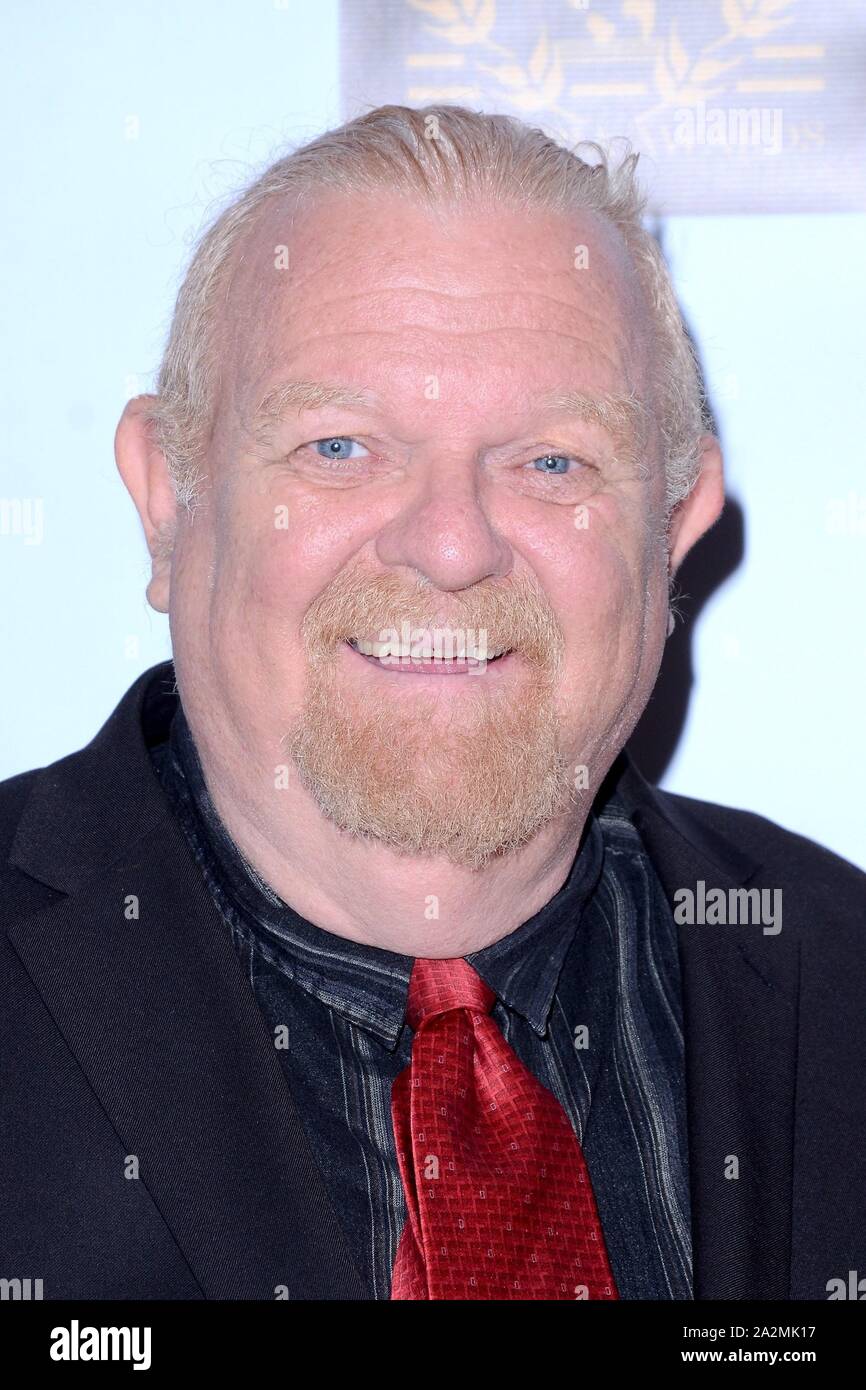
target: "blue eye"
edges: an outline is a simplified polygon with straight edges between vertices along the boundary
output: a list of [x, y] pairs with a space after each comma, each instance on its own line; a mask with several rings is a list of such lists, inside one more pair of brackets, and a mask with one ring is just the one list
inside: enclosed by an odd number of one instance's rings
[[314, 447], [321, 456], [331, 460], [342, 461], [361, 456], [350, 452], [353, 448], [366, 453], [362, 446], [352, 439], [347, 437], [330, 437], [314, 442]]
[[562, 475], [568, 471], [568, 466], [573, 460], [566, 456], [548, 454], [533, 460], [532, 463], [534, 468], [544, 473], [556, 475]]

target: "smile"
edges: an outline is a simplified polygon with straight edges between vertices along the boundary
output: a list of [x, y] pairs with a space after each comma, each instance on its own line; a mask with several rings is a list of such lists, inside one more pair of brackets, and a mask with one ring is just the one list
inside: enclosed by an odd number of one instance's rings
[[[344, 644], [353, 654], [366, 663], [388, 673], [427, 676], [440, 676], [474, 674], [493, 668], [499, 669], [510, 665], [514, 655], [512, 651], [502, 650], [491, 653], [482, 658], [471, 656], [452, 657], [435, 655], [422, 657], [412, 656], [410, 649], [401, 649], [396, 653], [389, 645], [349, 638]], [[376, 648], [383, 649], [382, 654]]]

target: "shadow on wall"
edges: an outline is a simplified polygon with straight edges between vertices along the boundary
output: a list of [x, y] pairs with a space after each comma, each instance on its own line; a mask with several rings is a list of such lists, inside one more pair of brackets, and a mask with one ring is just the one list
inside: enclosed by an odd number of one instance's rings
[[707, 600], [737, 568], [744, 554], [744, 514], [738, 502], [730, 497], [718, 522], [694, 548], [683, 563], [677, 576], [675, 607], [679, 614], [673, 633], [667, 642], [658, 678], [649, 702], [628, 744], [629, 752], [646, 778], [655, 784], [660, 781], [672, 759], [684, 727], [694, 678], [692, 651], [692, 640], [698, 618]]
[[[657, 681], [647, 706], [627, 746], [636, 764], [650, 782], [659, 783], [672, 759], [685, 724], [694, 678], [692, 640], [701, 611], [711, 595], [720, 588], [741, 563], [744, 554], [745, 522], [743, 510], [736, 499], [728, 497], [719, 521], [696, 545], [681, 566], [674, 584], [674, 605], [678, 615], [674, 631], [667, 642]], [[707, 399], [706, 427], [722, 440], [716, 413]], [[687, 330], [694, 346], [696, 341], [687, 323]], [[662, 244], [660, 230], [655, 228], [656, 239]]]

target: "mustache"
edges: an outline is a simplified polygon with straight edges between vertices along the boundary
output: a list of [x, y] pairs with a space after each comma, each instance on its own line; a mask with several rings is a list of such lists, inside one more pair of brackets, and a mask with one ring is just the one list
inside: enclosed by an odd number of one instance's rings
[[523, 569], [501, 580], [486, 580], [461, 591], [446, 594], [420, 579], [414, 586], [399, 575], [344, 570], [312, 603], [304, 618], [301, 633], [310, 661], [319, 664], [332, 658], [340, 643], [350, 638], [369, 637], [393, 629], [400, 631], [405, 622], [413, 628], [485, 632], [490, 647], [512, 649], [533, 666], [558, 673], [564, 646], [563, 632], [537, 579]]

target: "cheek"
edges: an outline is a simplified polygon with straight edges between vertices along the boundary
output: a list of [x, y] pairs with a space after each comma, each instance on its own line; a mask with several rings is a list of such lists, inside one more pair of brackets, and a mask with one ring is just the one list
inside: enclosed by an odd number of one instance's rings
[[632, 679], [642, 657], [646, 606], [656, 586], [652, 583], [653, 557], [639, 528], [605, 525], [603, 516], [591, 509], [587, 529], [578, 531], [570, 548], [566, 582], [560, 586], [561, 601], [556, 604], [565, 637], [567, 681], [570, 690], [596, 694], [601, 701], [607, 701]]
[[639, 630], [641, 603], [640, 587], [632, 570], [620, 553], [609, 547], [595, 546], [582, 551], [574, 570], [573, 604], [566, 633], [567, 648], [571, 646], [578, 664], [591, 670], [603, 657], [606, 664], [620, 651], [628, 647], [635, 631]]
[[243, 540], [242, 569], [246, 579], [241, 583], [245, 621], [255, 621], [256, 612], [296, 635], [311, 603], [328, 587], [367, 539], [370, 528], [357, 505], [333, 505], [335, 499], [292, 494], [288, 488], [275, 487], [263, 503], [255, 524]]
[[321, 565], [286, 529], [271, 529], [260, 534], [254, 549], [244, 556], [243, 577], [233, 598], [240, 620], [247, 629], [258, 629], [265, 640], [274, 635], [298, 635], [303, 617], [314, 597], [328, 581], [328, 573], [320, 573]]
[[544, 557], [552, 599], [559, 595], [557, 606], [566, 635], [580, 636], [591, 630], [615, 631], [622, 621], [626, 623], [634, 610], [641, 611], [649, 574], [651, 558], [640, 520], [629, 515], [610, 498], [594, 499], [588, 507], [575, 509], [574, 521], [567, 531], [559, 533], [557, 549], [548, 549]]

